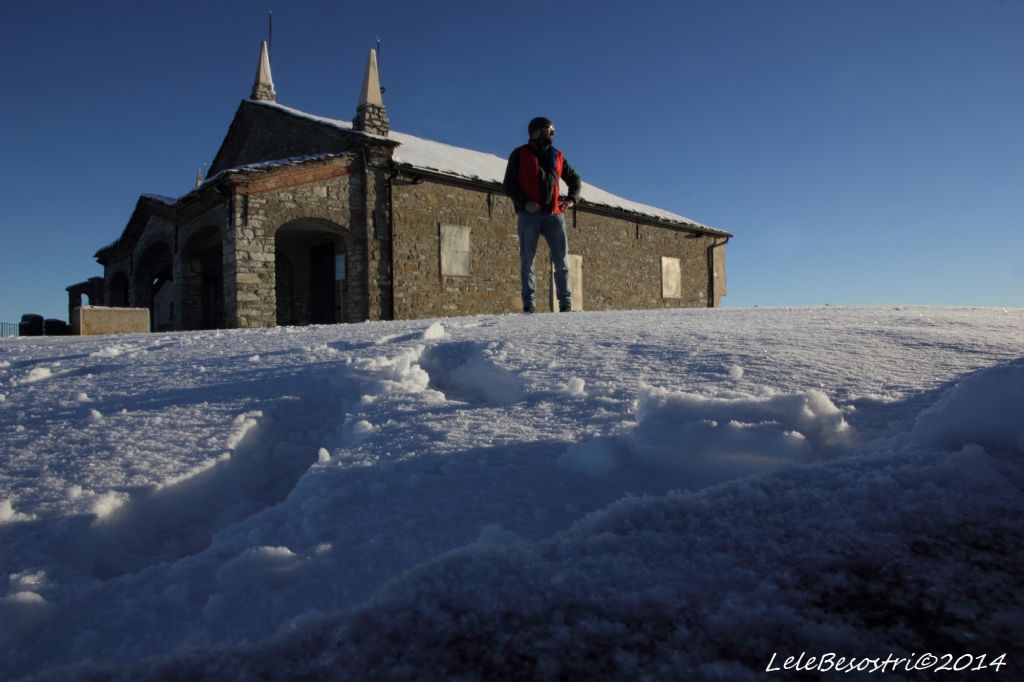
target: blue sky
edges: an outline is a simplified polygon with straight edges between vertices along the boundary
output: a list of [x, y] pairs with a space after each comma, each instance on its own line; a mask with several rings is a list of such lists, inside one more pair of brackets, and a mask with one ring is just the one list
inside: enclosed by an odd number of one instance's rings
[[556, 121], [558, 144], [586, 181], [627, 198], [658, 206], [730, 232], [727, 307], [845, 304], [1024, 305], [1024, 6], [1021, 0], [722, 0], [718, 2], [424, 2], [348, 3], [323, 1], [101, 2], [9, 3], [0, 26], [0, 222], [4, 256], [0, 271], [0, 321], [16, 322], [25, 311], [66, 318], [66, 286], [102, 273], [92, 254], [119, 236], [140, 193], [180, 196], [192, 188], [197, 168], [213, 159], [239, 101], [249, 95], [270, 8], [274, 14], [273, 71], [279, 102], [314, 114], [351, 120], [369, 47], [382, 38], [381, 73], [392, 129], [504, 156], [523, 139], [526, 120], [541, 113]]

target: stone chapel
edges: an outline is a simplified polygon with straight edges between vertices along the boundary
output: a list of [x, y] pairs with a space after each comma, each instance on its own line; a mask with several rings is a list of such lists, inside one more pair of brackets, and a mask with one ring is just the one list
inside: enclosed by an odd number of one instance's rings
[[[90, 305], [148, 308], [153, 331], [321, 324], [521, 311], [515, 212], [501, 187], [506, 159], [392, 131], [381, 94], [375, 51], [370, 51], [355, 117], [349, 122], [315, 116], [277, 103], [267, 50], [263, 42], [251, 97], [241, 102], [206, 177], [197, 177], [195, 189], [177, 199], [142, 194], [119, 238], [95, 253], [104, 275], [67, 288], [72, 310], [88, 294]], [[732, 234], [656, 208], [632, 202], [584, 183], [581, 202], [566, 215], [574, 308], [596, 310], [718, 306], [726, 288], [724, 246]], [[555, 310], [550, 277], [538, 277], [538, 310]], [[536, 261], [538, 274], [551, 270], [543, 239]]]

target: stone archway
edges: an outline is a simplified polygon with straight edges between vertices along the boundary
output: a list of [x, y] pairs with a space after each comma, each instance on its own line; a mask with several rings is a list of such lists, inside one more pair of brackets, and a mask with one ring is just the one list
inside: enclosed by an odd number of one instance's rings
[[67, 287], [69, 299], [69, 305], [68, 320], [74, 320], [74, 309], [85, 306], [100, 306], [104, 304], [104, 288], [105, 282], [103, 277], [93, 277], [85, 282], [80, 283]]
[[182, 250], [180, 280], [181, 307], [180, 314], [183, 329], [210, 329], [226, 327], [225, 311], [223, 253], [223, 242], [220, 230], [215, 226], [207, 226], [200, 229], [187, 240]]
[[327, 324], [351, 321], [351, 315], [347, 313], [347, 260], [350, 241], [345, 229], [330, 221], [319, 219], [297, 219], [284, 224], [275, 232], [275, 290], [277, 301], [277, 325]]
[[173, 256], [170, 248], [165, 242], [156, 242], [147, 247], [136, 264], [133, 282], [133, 306], [150, 309], [151, 327], [152, 331], [165, 331], [173, 329], [176, 312], [175, 303], [178, 297], [173, 283]]

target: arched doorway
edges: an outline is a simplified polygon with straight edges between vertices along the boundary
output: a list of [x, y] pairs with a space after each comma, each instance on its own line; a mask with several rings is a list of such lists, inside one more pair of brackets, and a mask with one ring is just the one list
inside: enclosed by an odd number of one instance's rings
[[340, 320], [341, 307], [336, 304], [339, 298], [336, 285], [335, 254], [335, 242], [328, 240], [309, 247], [310, 288], [310, 320], [312, 324], [327, 324], [336, 322]]
[[149, 246], [140, 258], [136, 267], [134, 281], [134, 307], [150, 308], [151, 327], [152, 331], [166, 331], [174, 328], [176, 292], [173, 283], [173, 267], [172, 252], [166, 243], [159, 242]]
[[103, 306], [106, 280], [102, 277], [91, 277], [87, 281], [72, 285], [66, 288], [69, 299], [68, 319], [74, 321], [75, 309], [86, 306]]
[[304, 219], [290, 222], [279, 228], [275, 236], [277, 324], [284, 325], [327, 324], [347, 321], [345, 313], [345, 299], [347, 291], [347, 243], [345, 230], [332, 222], [313, 219]]
[[182, 325], [184, 329], [212, 329], [225, 327], [224, 304], [223, 248], [220, 230], [214, 226], [207, 226], [195, 233], [186, 243], [182, 252], [181, 275], [181, 311]]
[[290, 258], [277, 247], [275, 255], [275, 275], [276, 321], [277, 325], [291, 325], [298, 324], [292, 285], [294, 277], [294, 271]]

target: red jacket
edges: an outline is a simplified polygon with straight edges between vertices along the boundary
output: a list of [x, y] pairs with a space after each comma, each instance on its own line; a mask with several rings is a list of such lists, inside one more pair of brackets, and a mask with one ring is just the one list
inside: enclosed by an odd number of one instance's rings
[[578, 202], [581, 185], [580, 177], [566, 160], [563, 153], [552, 146], [542, 148], [532, 141], [515, 149], [509, 158], [503, 183], [504, 189], [513, 202], [516, 212], [524, 212], [527, 201], [533, 201], [540, 206], [542, 211], [552, 214], [561, 213], [559, 179], [565, 180], [569, 189], [568, 198], [574, 202]]

